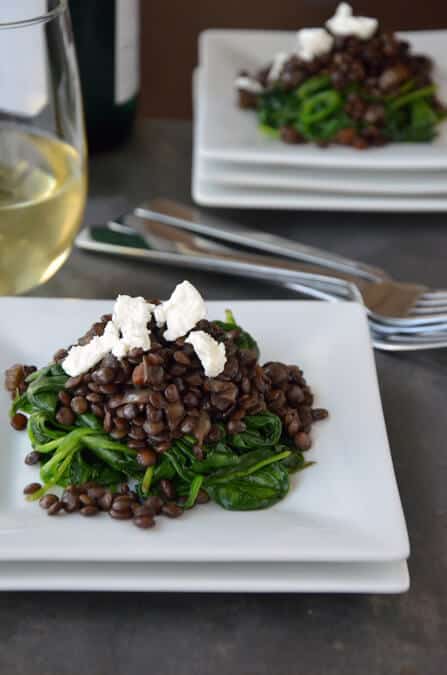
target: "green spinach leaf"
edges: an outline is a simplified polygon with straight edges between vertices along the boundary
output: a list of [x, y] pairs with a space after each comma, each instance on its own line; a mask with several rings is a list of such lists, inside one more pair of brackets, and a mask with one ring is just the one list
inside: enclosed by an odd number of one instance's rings
[[267, 508], [284, 498], [289, 489], [288, 471], [279, 462], [262, 468], [253, 473], [239, 476], [225, 482], [209, 482], [204, 485], [206, 492], [214, 501], [227, 510], [253, 510]]
[[282, 466], [284, 466], [290, 474], [296, 473], [316, 463], [312, 461], [306, 461], [302, 452], [298, 451], [293, 451], [289, 456], [282, 461]]
[[200, 461], [194, 459], [191, 466], [192, 470], [193, 471], [198, 474], [209, 474], [220, 469], [236, 465], [240, 462], [240, 458], [238, 454], [223, 442], [218, 442], [216, 445], [205, 449], [205, 458]]
[[233, 435], [230, 439], [231, 445], [241, 450], [248, 450], [256, 448], [274, 446], [279, 442], [282, 432], [282, 422], [278, 416], [268, 412], [243, 418], [247, 428], [246, 431]]
[[46, 412], [40, 410], [31, 414], [28, 420], [27, 432], [33, 448], [37, 446], [62, 437], [66, 435], [67, 430], [53, 421], [53, 418]]
[[262, 448], [248, 452], [240, 457], [240, 461], [234, 466], [228, 467], [217, 471], [207, 478], [204, 485], [206, 488], [212, 484], [222, 484], [254, 473], [264, 467], [282, 460], [289, 456], [292, 453], [288, 450], [277, 453], [273, 452], [270, 448]]
[[136, 451], [129, 448], [125, 445], [111, 439], [105, 435], [96, 435], [86, 436], [83, 440], [86, 447], [107, 465], [119, 472], [121, 472], [132, 478], [140, 478], [145, 469], [136, 461]]
[[176, 472], [174, 467], [170, 460], [166, 457], [166, 453], [164, 453], [160, 461], [155, 467], [152, 480], [152, 484], [156, 484], [163, 479], [168, 479], [172, 480], [176, 476]]
[[80, 485], [87, 482], [92, 481], [105, 486], [118, 484], [126, 479], [125, 475], [120, 471], [116, 470], [104, 463], [99, 461], [91, 463], [86, 461], [83, 456], [83, 451], [80, 450], [74, 454], [70, 467], [68, 479], [68, 484], [73, 485]]
[[231, 310], [225, 310], [226, 322], [219, 321], [215, 321], [215, 323], [226, 332], [236, 329], [240, 331], [240, 335], [236, 342], [237, 346], [241, 349], [253, 350], [256, 354], [257, 359], [259, 357], [260, 353], [258, 345], [255, 339], [246, 331], [242, 327], [238, 325]]
[[189, 493], [186, 501], [184, 505], [185, 510], [193, 507], [196, 501], [197, 497], [202, 485], [204, 479], [202, 475], [197, 475], [192, 481], [189, 488]]

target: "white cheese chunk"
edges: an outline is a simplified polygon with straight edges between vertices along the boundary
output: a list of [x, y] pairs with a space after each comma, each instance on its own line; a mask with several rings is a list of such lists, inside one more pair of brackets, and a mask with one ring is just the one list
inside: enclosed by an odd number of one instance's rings
[[329, 52], [333, 48], [334, 38], [323, 28], [310, 28], [298, 31], [297, 36], [297, 54], [303, 61], [311, 61], [315, 58], [323, 55]]
[[112, 320], [106, 324], [103, 336], [94, 336], [91, 341], [85, 345], [77, 345], [72, 347], [62, 364], [64, 371], [71, 376], [76, 376], [86, 372], [96, 365], [107, 354], [111, 352], [118, 358], [124, 358], [132, 348], [140, 348], [147, 352], [150, 348], [150, 333], [147, 327], [154, 305], [148, 303], [141, 297], [133, 298], [129, 296], [119, 295], [114, 306]]
[[194, 286], [188, 281], [184, 281], [176, 286], [169, 300], [155, 307], [154, 314], [158, 327], [166, 323], [167, 329], [164, 334], [164, 338], [169, 341], [173, 341], [189, 332], [201, 320], [205, 318], [207, 314], [205, 304], [203, 298]]
[[285, 52], [280, 52], [275, 55], [272, 65], [268, 74], [267, 79], [270, 82], [274, 82], [278, 80], [283, 70], [285, 64], [291, 55]]
[[117, 328], [112, 322], [108, 322], [103, 335], [93, 337], [91, 341], [85, 345], [72, 346], [62, 364], [64, 371], [69, 375], [73, 377], [86, 372], [97, 364], [106, 354], [110, 352], [119, 341], [119, 334]]
[[112, 320], [107, 323], [103, 336], [95, 336], [88, 344], [72, 346], [62, 364], [64, 371], [71, 376], [76, 376], [86, 372], [96, 365], [110, 351], [116, 358], [123, 358], [133, 349], [149, 350], [151, 346], [150, 331], [147, 326], [153, 313], [159, 327], [166, 324], [167, 328], [163, 336], [168, 340], [173, 341], [189, 332], [202, 319], [206, 318], [206, 308], [203, 298], [190, 282], [184, 281], [176, 287], [169, 300], [157, 306], [146, 302], [143, 297], [118, 296], [114, 306]]
[[150, 335], [147, 325], [150, 320], [153, 310], [155, 306], [147, 302], [141, 297], [131, 297], [127, 295], [119, 295], [115, 303], [113, 313], [113, 322], [121, 333], [121, 338], [117, 344], [113, 347], [112, 352], [117, 358], [121, 358], [128, 354], [132, 349], [137, 348], [147, 351], [151, 348]]
[[204, 369], [205, 375], [209, 377], [216, 377], [223, 371], [226, 363], [226, 358], [225, 345], [216, 341], [210, 334], [200, 330], [192, 331], [185, 342], [192, 345]]
[[246, 91], [250, 93], [257, 94], [261, 94], [264, 90], [260, 82], [253, 78], [248, 76], [239, 76], [235, 81], [235, 87], [240, 90]]
[[339, 36], [347, 36], [352, 35], [364, 40], [371, 38], [376, 31], [378, 26], [378, 20], [375, 18], [359, 16], [354, 16], [352, 8], [348, 3], [343, 2], [339, 4], [333, 17], [326, 22], [326, 26], [328, 27], [332, 34]]

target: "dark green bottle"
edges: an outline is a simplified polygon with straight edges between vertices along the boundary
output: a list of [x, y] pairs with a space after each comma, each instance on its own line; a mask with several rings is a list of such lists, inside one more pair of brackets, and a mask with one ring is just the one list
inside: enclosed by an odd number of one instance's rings
[[139, 0], [69, 0], [83, 95], [88, 145], [91, 152], [110, 149], [122, 142], [130, 135], [135, 118], [139, 85]]

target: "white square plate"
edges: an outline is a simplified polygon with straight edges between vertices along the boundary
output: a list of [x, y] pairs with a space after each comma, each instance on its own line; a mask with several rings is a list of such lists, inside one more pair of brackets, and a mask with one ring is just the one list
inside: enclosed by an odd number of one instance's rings
[[402, 593], [409, 589], [408, 567], [405, 561], [382, 563], [154, 563], [105, 563], [65, 562], [0, 562], [0, 591], [56, 590], [77, 591], [236, 592], [274, 593], [279, 592], [345, 593]]
[[[326, 193], [328, 197], [337, 193], [360, 196], [365, 199], [369, 196], [408, 198], [432, 196], [445, 196], [447, 192], [447, 173], [440, 171], [389, 171], [383, 172], [365, 170], [361, 171], [312, 167], [307, 167], [276, 164], [274, 169], [268, 164], [232, 161], [223, 161], [209, 157], [201, 156], [195, 159], [199, 161], [199, 178], [211, 186], [217, 186], [225, 188], [256, 188], [272, 191], [292, 191], [296, 194], [307, 192], [311, 197], [313, 192]], [[197, 68], [194, 74], [193, 91], [196, 135], [196, 146], [200, 146], [200, 137], [206, 94], [204, 84], [203, 69]]]
[[[307, 456], [317, 461], [316, 465], [292, 478], [291, 492], [283, 501], [271, 509], [251, 512], [228, 512], [213, 504], [194, 509], [175, 522], [160, 518], [154, 531], [143, 532], [127, 523], [114, 522], [106, 515], [92, 519], [69, 516], [50, 518], [36, 505], [24, 501], [22, 487], [37, 478], [37, 468], [24, 465], [23, 459], [29, 448], [27, 436], [13, 431], [8, 424], [7, 411], [9, 402], [5, 391], [0, 394], [0, 560], [103, 561], [169, 561], [232, 562], [258, 561], [384, 562], [404, 560], [409, 554], [408, 538], [391, 460], [379, 395], [373, 355], [364, 310], [359, 305], [295, 301], [209, 302], [210, 318], [222, 317], [225, 307], [232, 307], [239, 322], [258, 338], [263, 361], [279, 359], [302, 367], [316, 395], [316, 405], [329, 408], [330, 418], [316, 426], [313, 433], [314, 448]], [[102, 301], [18, 298], [0, 298], [0, 371], [15, 362], [44, 365], [58, 348], [71, 343], [102, 314], [110, 310], [111, 302]]]
[[[428, 212], [447, 210], [447, 196], [441, 193], [447, 191], [447, 177], [441, 172], [401, 172], [397, 183], [392, 177], [396, 172], [387, 171], [383, 175], [376, 171], [345, 171], [341, 170], [299, 167], [266, 164], [223, 161], [199, 154], [203, 124], [204, 93], [202, 69], [196, 69], [193, 79], [195, 128], [192, 180], [192, 195], [195, 202], [203, 206], [245, 208], [306, 209], [310, 210]], [[385, 185], [389, 185], [385, 192], [380, 191]], [[407, 194], [396, 194], [401, 189]], [[432, 194], [432, 189], [439, 194]]]
[[[204, 70], [205, 86], [205, 105], [203, 125], [200, 135], [200, 153], [205, 157], [224, 160], [310, 166], [365, 169], [398, 169], [407, 171], [427, 169], [438, 170], [447, 168], [447, 123], [441, 124], [441, 133], [434, 143], [406, 144], [394, 144], [365, 151], [339, 147], [319, 148], [310, 144], [291, 146], [276, 140], [267, 138], [258, 131], [255, 112], [241, 110], [237, 107], [234, 86], [234, 78], [241, 69], [256, 70], [272, 60], [273, 55], [280, 51], [293, 51], [297, 33], [276, 31], [212, 30], [203, 33], [200, 38], [200, 63]], [[439, 95], [442, 100], [447, 101], [447, 31], [422, 31], [399, 34], [410, 41], [414, 50], [431, 57], [436, 65], [434, 76], [439, 86]]]

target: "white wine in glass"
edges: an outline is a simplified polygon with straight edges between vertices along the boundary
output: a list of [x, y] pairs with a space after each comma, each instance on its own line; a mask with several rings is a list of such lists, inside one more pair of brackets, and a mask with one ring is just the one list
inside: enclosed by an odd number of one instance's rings
[[27, 0], [20, 4], [12, 0], [2, 0], [0, 11], [0, 61], [9, 53], [8, 69], [0, 67], [1, 84], [0, 91], [0, 295], [10, 295], [23, 292], [49, 279], [67, 259], [83, 214], [86, 196], [86, 155], [80, 89], [69, 16], [64, 1]]

